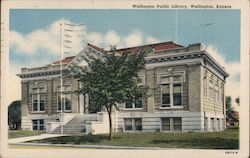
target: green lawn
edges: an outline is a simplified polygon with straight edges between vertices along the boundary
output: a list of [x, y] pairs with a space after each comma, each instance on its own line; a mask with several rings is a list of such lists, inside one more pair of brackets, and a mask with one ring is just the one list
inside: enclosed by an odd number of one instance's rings
[[154, 133], [115, 133], [112, 141], [108, 140], [108, 135], [96, 135], [74, 136], [67, 136], [40, 140], [32, 141], [31, 142], [43, 143], [60, 144], [77, 144], [100, 145], [108, 145], [123, 146], [146, 147], [151, 147], [174, 148], [183, 148], [206, 149], [239, 149], [239, 129], [228, 129], [222, 132], [200, 133], [196, 133], [192, 132], [188, 133], [164, 133], [160, 132]]
[[16, 131], [9, 131], [8, 133], [8, 137], [9, 139], [13, 138], [26, 137], [30, 136], [39, 135], [45, 133], [44, 131], [27, 131], [23, 130], [23, 131], [18, 130]]

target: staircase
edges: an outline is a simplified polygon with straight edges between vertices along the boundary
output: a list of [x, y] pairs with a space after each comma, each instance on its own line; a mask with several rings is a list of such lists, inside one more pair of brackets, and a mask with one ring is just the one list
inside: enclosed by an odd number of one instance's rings
[[[90, 115], [92, 114], [87, 115], [79, 114], [80, 115], [76, 115], [64, 125], [63, 126], [63, 134], [85, 134], [86, 128], [86, 121], [96, 121], [97, 119], [96, 115]], [[55, 134], [60, 134], [61, 132], [61, 125], [56, 128], [56, 129], [51, 132]]]

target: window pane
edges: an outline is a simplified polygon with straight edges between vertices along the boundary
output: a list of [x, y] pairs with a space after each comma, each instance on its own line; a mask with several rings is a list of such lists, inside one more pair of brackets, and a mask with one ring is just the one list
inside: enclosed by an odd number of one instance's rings
[[40, 130], [44, 130], [44, 126], [42, 126], [44, 125], [40, 126]]
[[39, 127], [39, 130], [44, 130], [44, 120], [39, 120], [39, 125], [40, 123]]
[[40, 111], [44, 111], [45, 101], [45, 95], [43, 94], [41, 95], [40, 96]]
[[173, 118], [174, 128], [175, 131], [181, 131], [182, 129], [182, 127], [181, 118]]
[[174, 84], [174, 93], [181, 93], [181, 84]]
[[[61, 94], [58, 94], [58, 98], [57, 102], [58, 110], [60, 110], [64, 109], [64, 98], [61, 99]], [[61, 103], [61, 101], [62, 101], [62, 102]], [[61, 109], [61, 107], [62, 107], [62, 108]]]
[[174, 98], [174, 106], [182, 105], [182, 101], [181, 88], [181, 84], [174, 84], [174, 88], [173, 86], [174, 90], [172, 91], [174, 91], [173, 98], [174, 96], [173, 100]]
[[163, 84], [165, 85], [161, 85], [162, 95], [162, 106], [165, 107], [169, 107], [170, 105], [170, 85], [168, 84]]
[[136, 118], [135, 121], [135, 130], [142, 130], [142, 122], [141, 118]]
[[33, 102], [33, 111], [38, 111], [37, 100]]
[[135, 103], [135, 108], [142, 108], [142, 100], [136, 100]]
[[125, 104], [125, 108], [132, 108], [133, 107], [133, 103], [130, 99], [129, 101], [126, 101]]
[[33, 128], [31, 129], [36, 130], [37, 130], [37, 120], [32, 120], [32, 124]]
[[170, 118], [162, 118], [162, 130], [170, 130]]
[[175, 94], [173, 95], [174, 99], [174, 106], [181, 106], [182, 104], [182, 102], [181, 97], [182, 99], [181, 94]]
[[44, 120], [40, 120], [40, 125], [43, 125], [44, 124]]
[[40, 102], [40, 111], [44, 111], [44, 102]]
[[170, 94], [162, 94], [162, 107], [169, 107], [170, 105]]
[[32, 120], [33, 125], [37, 125], [37, 120]]
[[37, 125], [34, 125], [33, 128], [33, 130], [38, 130]]
[[125, 130], [132, 130], [132, 119], [124, 119]]
[[65, 108], [65, 110], [71, 110], [71, 100], [67, 99], [66, 98], [65, 105], [66, 103]]

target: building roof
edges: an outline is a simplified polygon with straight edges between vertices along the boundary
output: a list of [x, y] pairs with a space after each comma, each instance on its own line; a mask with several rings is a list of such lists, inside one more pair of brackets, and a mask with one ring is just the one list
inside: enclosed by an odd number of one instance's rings
[[169, 41], [169, 42], [156, 43], [156, 44], [143, 45], [139, 46], [126, 48], [118, 49], [115, 51], [118, 53], [122, 53], [126, 52], [130, 53], [134, 53], [140, 49], [143, 48], [150, 48], [154, 49], [155, 52], [158, 52], [166, 50], [174, 49], [183, 48], [183, 46], [175, 43], [173, 41]]
[[[155, 52], [158, 52], [166, 50], [173, 49], [183, 48], [184, 47], [171, 41], [167, 42], [165, 42], [153, 44], [145, 45], [138, 46], [125, 48], [119, 49], [116, 50], [116, 52], [120, 54], [123, 53], [134, 53], [141, 49], [142, 48], [150, 48], [154, 49]], [[89, 46], [99, 51], [99, 52], [106, 53], [111, 51], [104, 50], [103, 48], [101, 48], [96, 46], [89, 43], [88, 42], [88, 46]], [[67, 57], [62, 60], [62, 64], [67, 64], [71, 62], [76, 56], [69, 56], [71, 57]], [[60, 64], [60, 60], [56, 61], [51, 64]]]
[[[71, 57], [67, 57], [62, 60], [62, 64], [67, 64], [71, 62], [75, 57], [76, 56], [69, 56]], [[60, 61], [61, 60], [58, 60], [52, 63], [53, 64], [61, 64]]]

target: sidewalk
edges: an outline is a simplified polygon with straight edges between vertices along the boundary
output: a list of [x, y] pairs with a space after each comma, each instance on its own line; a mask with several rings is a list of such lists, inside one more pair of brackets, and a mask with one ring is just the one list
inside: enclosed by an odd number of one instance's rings
[[11, 144], [22, 143], [27, 141], [36, 140], [50, 138], [58, 137], [63, 136], [67, 136], [65, 133], [64, 135], [58, 134], [42, 134], [40, 135], [34, 136], [22, 137], [18, 138], [8, 139], [8, 143]]
[[112, 149], [129, 150], [165, 150], [169, 148], [152, 147], [140, 147], [124, 146], [118, 146], [102, 145], [83, 145], [67, 144], [57, 144], [41, 143], [11, 143], [11, 145], [15, 145], [22, 146], [25, 148], [25, 146], [29, 146], [46, 147], [50, 148], [53, 147], [62, 147], [66, 149], [66, 148], [70, 148], [87, 149]]

